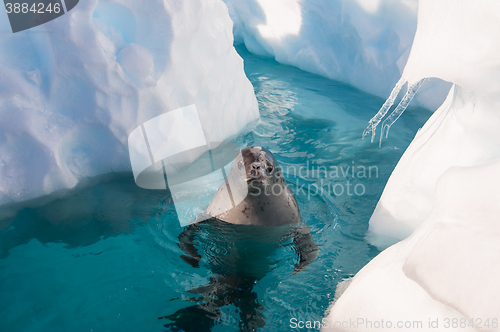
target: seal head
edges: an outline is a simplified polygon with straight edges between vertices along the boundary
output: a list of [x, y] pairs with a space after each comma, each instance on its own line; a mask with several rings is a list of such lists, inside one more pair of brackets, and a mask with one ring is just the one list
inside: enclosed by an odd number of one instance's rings
[[226, 182], [221, 185], [205, 213], [218, 219], [235, 224], [274, 226], [299, 223], [301, 219], [296, 200], [292, 192], [284, 180], [279, 164], [273, 154], [266, 148], [255, 146], [250, 146], [241, 150], [234, 160]]

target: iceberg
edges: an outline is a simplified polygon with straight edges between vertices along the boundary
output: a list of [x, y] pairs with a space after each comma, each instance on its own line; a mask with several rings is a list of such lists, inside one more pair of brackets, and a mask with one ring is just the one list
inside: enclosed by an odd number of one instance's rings
[[[500, 69], [497, 58], [496, 50], [500, 49], [496, 29], [500, 16], [495, 16], [495, 10], [500, 8], [496, 3], [485, 3], [480, 6], [464, 1], [431, 5], [426, 1], [420, 2], [419, 30], [403, 76], [411, 85], [427, 77], [437, 77], [455, 84], [446, 101], [419, 132], [397, 165], [387, 185], [370, 222], [370, 231], [372, 235], [385, 234], [399, 240], [405, 238], [429, 215], [433, 205], [437, 179], [449, 168], [455, 166], [475, 166], [489, 162], [499, 157], [498, 148], [500, 144], [500, 118], [495, 110], [500, 100], [500, 83], [496, 74]], [[447, 20], [441, 19], [437, 12], [446, 13]]]
[[[380, 248], [390, 246], [363, 268], [352, 280], [349, 286], [330, 308], [326, 316], [330, 323], [363, 317], [365, 325], [360, 325], [349, 331], [368, 331], [376, 328], [366, 326], [367, 321], [380, 323], [380, 319], [390, 319], [394, 330], [429, 330], [498, 331], [500, 289], [496, 277], [500, 269], [500, 230], [498, 221], [500, 194], [500, 116], [498, 112], [500, 105], [500, 63], [498, 56], [500, 49], [499, 27], [500, 21], [500, 3], [492, 1], [445, 0], [441, 1], [421, 0], [419, 4], [418, 27], [409, 58], [401, 78], [412, 85], [428, 77], [436, 77], [454, 84], [445, 101], [417, 134], [393, 172], [370, 220], [368, 240]], [[421, 322], [422, 326], [404, 325], [408, 322]], [[324, 331], [336, 329], [329, 325]]]
[[[346, 83], [371, 94], [385, 98], [401, 76], [411, 48], [417, 25], [418, 0], [228, 0], [224, 0], [229, 9], [229, 13], [234, 22], [235, 43], [244, 43], [250, 52], [274, 58], [278, 62], [294, 66], [306, 71]], [[451, 85], [435, 78], [425, 82], [415, 99], [413, 105], [422, 106], [434, 112], [444, 100]]]
[[[104, 1], [105, 0], [82, 1], [68, 13], [45, 24], [13, 34], [5, 11], [0, 11], [0, 204], [4, 219], [19, 209], [30, 204], [40, 204], [40, 197], [61, 197], [77, 186], [88, 185], [94, 178], [131, 171], [127, 142], [128, 135], [138, 126], [164, 113], [192, 104], [196, 105], [208, 141], [221, 142], [240, 131], [250, 122], [259, 118], [257, 101], [252, 86], [243, 71], [243, 61], [233, 47], [232, 24], [227, 8], [221, 0], [197, 0], [175, 1], [151, 0], [146, 3], [128, 0]], [[5, 222], [0, 225], [0, 230], [9, 227]], [[186, 136], [184, 142], [189, 145], [190, 137]]]

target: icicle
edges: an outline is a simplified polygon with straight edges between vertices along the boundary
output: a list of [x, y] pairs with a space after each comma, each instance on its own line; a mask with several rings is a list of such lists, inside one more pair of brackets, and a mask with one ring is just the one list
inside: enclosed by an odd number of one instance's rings
[[[384, 130], [386, 130], [386, 138], [388, 137], [389, 129], [398, 119], [408, 106], [411, 101], [418, 90], [425, 80], [424, 78], [416, 83], [409, 85], [407, 91], [405, 95], [395, 110], [383, 121], [381, 129], [381, 133], [379, 147], [381, 146], [382, 141], [384, 134]], [[392, 98], [392, 93], [391, 96]]]
[[401, 89], [406, 82], [402, 77], [397, 83], [390, 95], [376, 115], [369, 121], [368, 127], [364, 130], [363, 135], [363, 139], [371, 131], [372, 133], [371, 142], [373, 142], [375, 137], [376, 132], [376, 128], [382, 119], [393, 104], [399, 93]]

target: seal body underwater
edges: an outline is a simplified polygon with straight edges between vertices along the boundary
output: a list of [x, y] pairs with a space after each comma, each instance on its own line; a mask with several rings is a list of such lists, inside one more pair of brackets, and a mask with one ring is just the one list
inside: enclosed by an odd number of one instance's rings
[[267, 148], [251, 146], [245, 148], [235, 157], [228, 175], [218, 190], [202, 217], [203, 221], [191, 224], [179, 235], [179, 247], [183, 252], [182, 259], [194, 267], [198, 267], [202, 258], [197, 247], [209, 248], [205, 254], [208, 267], [213, 274], [208, 285], [187, 291], [202, 297], [189, 299], [199, 304], [181, 309], [171, 315], [163, 317], [174, 322], [164, 326], [173, 329], [192, 331], [209, 331], [221, 317], [220, 307], [229, 304], [233, 304], [240, 309], [240, 331], [251, 331], [264, 326], [265, 322], [263, 313], [264, 309], [259, 303], [256, 294], [253, 290], [254, 285], [268, 273], [276, 262], [271, 259], [273, 253], [288, 239], [293, 238], [293, 248], [298, 256], [298, 262], [294, 267], [294, 274], [302, 270], [317, 258], [318, 247], [312, 240], [308, 226], [302, 223], [297, 202], [291, 190], [286, 183], [276, 159]]

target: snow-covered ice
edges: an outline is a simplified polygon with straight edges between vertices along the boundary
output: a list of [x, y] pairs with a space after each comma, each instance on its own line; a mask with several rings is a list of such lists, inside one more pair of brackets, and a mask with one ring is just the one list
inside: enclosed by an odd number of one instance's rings
[[[436, 180], [451, 166], [475, 166], [491, 161], [500, 156], [500, 116], [496, 110], [500, 102], [500, 74], [500, 63], [497, 52], [500, 48], [500, 32], [496, 28], [500, 21], [500, 5], [496, 2], [485, 2], [480, 6], [467, 1], [433, 4], [427, 1], [421, 1], [419, 29], [403, 78], [412, 84], [426, 77], [438, 77], [457, 84], [450, 92], [447, 100], [419, 132], [396, 167], [387, 185], [370, 222], [370, 231], [374, 234], [389, 234], [398, 239], [402, 239], [409, 235], [429, 214], [433, 206]], [[446, 13], [446, 20], [440, 19], [439, 12]]]
[[[230, 15], [234, 22], [234, 33], [236, 42], [244, 43], [250, 52], [275, 58], [280, 63], [292, 65], [304, 70], [346, 83], [371, 94], [386, 98], [401, 75], [407, 60], [417, 26], [417, 0], [232, 0], [223, 0], [228, 6]], [[422, 87], [413, 105], [419, 105], [434, 111], [443, 101], [451, 85], [438, 80], [429, 80]]]
[[[368, 331], [381, 329], [367, 327], [366, 321], [381, 323], [381, 319], [394, 325], [390, 330], [419, 331], [425, 330], [475, 331], [470, 324], [481, 324], [482, 328], [477, 331], [500, 331], [498, 319], [500, 287], [496, 277], [500, 271], [500, 252], [499, 248], [500, 232], [497, 217], [500, 213], [498, 187], [500, 183], [500, 177], [492, 176], [500, 171], [500, 159], [484, 165], [473, 167], [452, 167], [440, 178], [436, 188], [436, 201], [432, 213], [410, 237], [386, 249], [362, 269], [353, 279], [349, 286], [327, 314], [328, 322], [341, 322], [363, 318], [365, 322], [348, 331]], [[423, 322], [409, 327], [397, 329], [398, 322]], [[440, 329], [430, 329], [428, 323], [438, 320]], [[462, 324], [461, 328], [452, 328], [453, 318]], [[445, 328], [446, 321], [450, 323], [449, 328]], [[327, 328], [323, 331], [335, 330]]]
[[[443, 104], [418, 133], [396, 167], [371, 218], [368, 240], [382, 248], [403, 239], [381, 253], [356, 275], [347, 289], [331, 308], [327, 318], [337, 321], [360, 317], [372, 320], [389, 319], [393, 321], [423, 321], [424, 331], [429, 321], [438, 319], [442, 331], [447, 319], [457, 318], [460, 326], [450, 326], [449, 330], [467, 330], [498, 331], [500, 287], [496, 278], [500, 270], [500, 230], [498, 219], [500, 212], [500, 113], [500, 62], [498, 58], [500, 51], [500, 4], [496, 1], [421, 0], [419, 4], [419, 21], [415, 39], [402, 79], [412, 85], [427, 77], [437, 77], [455, 84]], [[350, 330], [366, 331], [371, 329], [358, 328]]]
[[[13, 34], [5, 11], [0, 11], [0, 203], [4, 216], [9, 213], [9, 206], [49, 194], [60, 195], [91, 178], [105, 174], [131, 170], [126, 138], [137, 126], [163, 113], [192, 104], [196, 104], [208, 140], [218, 142], [237, 133], [249, 122], [258, 118], [258, 107], [252, 86], [244, 74], [242, 60], [233, 47], [232, 23], [225, 5], [221, 0], [153, 0], [145, 2], [126, 0], [90, 0], [80, 2], [72, 11], [59, 18], [30, 30]], [[187, 145], [190, 138], [184, 137]]]

